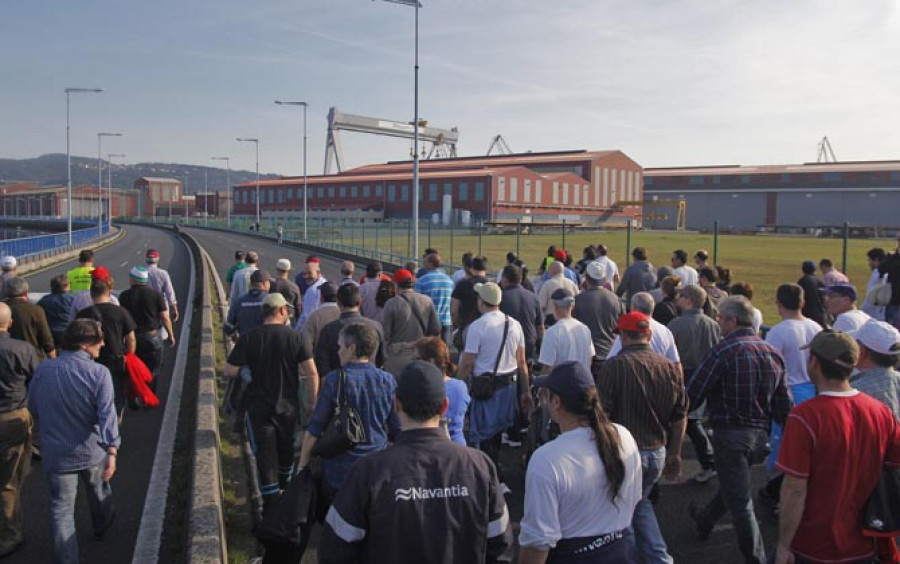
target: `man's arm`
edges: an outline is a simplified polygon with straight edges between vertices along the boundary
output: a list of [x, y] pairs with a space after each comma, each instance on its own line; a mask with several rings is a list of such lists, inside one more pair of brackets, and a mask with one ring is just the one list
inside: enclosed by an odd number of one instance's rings
[[677, 480], [681, 474], [682, 466], [682, 460], [681, 451], [687, 423], [687, 416], [685, 415], [680, 421], [673, 423], [671, 428], [664, 471], [666, 477], [672, 480]]
[[319, 387], [319, 375], [315, 364], [311, 357], [300, 364], [300, 369], [301, 375], [307, 382], [306, 386], [308, 394], [307, 401], [307, 417], [311, 416], [315, 406]]
[[807, 492], [807, 480], [785, 474], [781, 490], [778, 535], [775, 560], [775, 564], [789, 564], [795, 561], [791, 551], [790, 547], [800, 523], [805, 509], [805, 500]]
[[136, 338], [133, 330], [125, 335], [124, 339], [125, 353], [135, 353], [136, 349]]
[[531, 393], [530, 380], [524, 346], [521, 346], [517, 348], [515, 353], [519, 377], [521, 381], [520, 407], [526, 415], [533, 409], [534, 405]]
[[239, 366], [235, 366], [231, 364], [226, 363], [223, 369], [224, 375], [228, 378], [236, 378], [239, 376], [240, 368]]
[[44, 310], [42, 308], [37, 311], [37, 335], [42, 349], [48, 358], [55, 358], [56, 354], [55, 345]]
[[474, 354], [463, 352], [460, 357], [457, 375], [460, 380], [468, 381], [468, 380], [474, 366]]
[[536, 548], [530, 547], [521, 547], [519, 550], [519, 564], [543, 564], [546, 562], [549, 552], [547, 551], [542, 551]]
[[168, 311], [163, 311], [160, 315], [162, 322], [163, 326], [167, 332], [168, 336], [167, 342], [172, 346], [174, 346], [176, 342], [171, 318]]
[[461, 303], [459, 299], [455, 298], [451, 298], [451, 322], [454, 328], [458, 328], [461, 327], [460, 313], [459, 312]]

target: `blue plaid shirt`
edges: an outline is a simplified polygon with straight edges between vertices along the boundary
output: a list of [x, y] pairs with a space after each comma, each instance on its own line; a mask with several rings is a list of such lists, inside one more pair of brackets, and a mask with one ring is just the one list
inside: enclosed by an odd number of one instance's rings
[[57, 358], [43, 361], [38, 367], [29, 386], [29, 408], [36, 420], [41, 439], [42, 466], [46, 472], [55, 473], [73, 472], [95, 466], [105, 459], [108, 447], [119, 446], [120, 440], [111, 374], [106, 367], [94, 361], [87, 352], [62, 350]]
[[[359, 459], [369, 454], [385, 449], [389, 438], [398, 435], [400, 431], [399, 421], [393, 410], [393, 399], [396, 388], [395, 379], [390, 373], [380, 370], [370, 363], [350, 363], [344, 366], [346, 377], [344, 392], [348, 406], [357, 410], [366, 431], [367, 442], [359, 445], [344, 454], [323, 460], [323, 472], [326, 480], [332, 488], [339, 489], [351, 467]], [[327, 374], [320, 389], [315, 408], [307, 429], [312, 436], [320, 438], [338, 403], [338, 386], [340, 370], [333, 370]]]
[[455, 286], [451, 278], [439, 269], [429, 271], [417, 281], [414, 288], [416, 292], [426, 295], [433, 301], [438, 317], [440, 324], [445, 327], [452, 325], [450, 309], [451, 309], [451, 297]]
[[727, 335], [707, 353], [689, 382], [687, 390], [692, 410], [707, 398], [710, 420], [713, 428], [744, 428], [769, 429], [769, 422], [773, 419], [783, 425], [794, 403], [787, 387], [784, 360], [779, 352], [760, 338], [751, 328], [740, 328]]

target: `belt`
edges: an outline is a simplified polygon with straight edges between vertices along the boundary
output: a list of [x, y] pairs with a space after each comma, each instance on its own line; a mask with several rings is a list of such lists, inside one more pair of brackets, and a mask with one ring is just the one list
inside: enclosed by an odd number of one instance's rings
[[155, 329], [153, 330], [152, 330], [136, 333], [136, 335], [156, 335], [158, 332], [159, 331]]
[[30, 417], [30, 413], [26, 407], [21, 408], [4, 412], [0, 412], [0, 422], [3, 422], [15, 419]]

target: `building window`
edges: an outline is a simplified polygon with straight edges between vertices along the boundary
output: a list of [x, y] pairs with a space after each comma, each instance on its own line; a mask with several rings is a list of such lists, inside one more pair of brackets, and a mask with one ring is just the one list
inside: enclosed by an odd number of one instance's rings
[[842, 174], [839, 172], [829, 172], [823, 174], [823, 177], [826, 182], [840, 182], [842, 179]]
[[275, 189], [270, 189], [269, 192], [269, 196], [268, 203], [272, 204], [275, 203]]
[[358, 187], [356, 186], [352, 186], [351, 189], [351, 197], [355, 198], [358, 197]]
[[342, 184], [339, 188], [339, 193], [341, 198], [345, 198], [347, 195], [347, 187], [343, 185]]
[[694, 175], [690, 177], [690, 184], [693, 185], [702, 185], [704, 182], [704, 177], [699, 175]]
[[251, 191], [250, 194], [251, 194], [250, 199], [250, 203], [255, 204], [256, 202], [256, 198], [257, 194], [256, 191]]
[[324, 198], [324, 187], [319, 186], [317, 190], [317, 197], [321, 199]]
[[278, 202], [279, 204], [284, 203], [284, 190], [280, 189], [278, 191]]
[[[655, 180], [651, 177], [645, 177], [644, 181], [646, 186], [652, 186]], [[718, 180], [714, 180], [715, 183], [718, 183]], [[716, 179], [718, 178], [717, 176]]]
[[371, 187], [368, 185], [364, 185], [363, 188], [363, 197], [370, 197], [371, 193]]
[[401, 200], [405, 202], [409, 201], [410, 191], [410, 186], [405, 184], [401, 186]]
[[542, 193], [542, 181], [538, 180], [537, 182], [536, 180], [535, 190], [534, 201], [539, 204], [541, 203]]
[[745, 175], [741, 175], [741, 184], [751, 184], [751, 176], [747, 174], [743, 174]]
[[559, 184], [556, 182], [553, 183], [552, 196], [552, 204], [557, 205], [558, 205], [560, 200], [559, 195]]
[[524, 196], [523, 201], [527, 203], [531, 201], [531, 180], [526, 179], [524, 182]]
[[792, 175], [789, 173], [784, 173], [782, 174], [781, 175], [781, 182], [785, 184], [787, 184], [791, 183], [792, 179]]
[[890, 175], [891, 181], [900, 181], [900, 171], [892, 171]]
[[511, 178], [510, 180], [509, 201], [514, 202], [518, 201], [518, 178]]
[[568, 183], [563, 183], [562, 188], [562, 204], [564, 205], [568, 205], [569, 203], [569, 191], [570, 187]]
[[375, 195], [378, 197], [383, 197], [383, 185], [377, 185], [375, 189]]
[[437, 201], [438, 191], [438, 185], [434, 183], [433, 183], [429, 185], [429, 199], [432, 203]]
[[459, 188], [459, 201], [461, 202], [468, 201], [468, 183], [460, 183]]
[[475, 182], [475, 201], [484, 201], [484, 182]]
[[392, 202], [396, 201], [396, 185], [392, 184], [388, 186], [388, 201]]
[[450, 183], [445, 183], [443, 187], [443, 195], [446, 196], [452, 196], [452, 184]]
[[330, 198], [334, 198], [335, 196], [335, 187], [333, 186], [329, 186], [328, 189], [328, 197]]
[[501, 202], [506, 200], [506, 178], [502, 176], [498, 178], [497, 185], [498, 186], [497, 193], [497, 201]]

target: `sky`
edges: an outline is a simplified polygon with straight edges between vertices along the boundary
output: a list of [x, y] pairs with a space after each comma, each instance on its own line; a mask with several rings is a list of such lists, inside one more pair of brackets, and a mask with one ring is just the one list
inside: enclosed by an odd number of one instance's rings
[[[458, 155], [485, 155], [494, 135], [501, 134], [513, 151], [620, 150], [645, 167], [721, 164], [780, 164], [816, 161], [818, 140], [827, 135], [839, 161], [900, 159], [900, 3], [896, 0], [837, 1], [819, 0], [423, 0], [419, 15], [419, 97], [421, 118], [438, 128], [459, 127]], [[3, 2], [0, 20], [0, 158], [25, 158], [65, 151], [66, 87], [100, 87], [104, 93], [71, 95], [71, 153], [96, 158], [98, 132], [122, 132], [122, 138], [103, 138], [103, 153], [127, 153], [124, 163], [167, 162], [220, 166], [211, 156], [230, 156], [232, 168], [254, 170], [254, 145], [235, 141], [236, 137], [258, 137], [260, 172], [302, 175], [302, 108], [275, 105], [273, 100], [308, 101], [308, 175], [323, 173], [328, 109], [334, 106], [347, 113], [412, 122], [414, 94], [414, 8], [378, 0], [159, 0], [152, 2], [109, 0]], [[409, 158], [412, 141], [341, 131], [345, 167]]]

